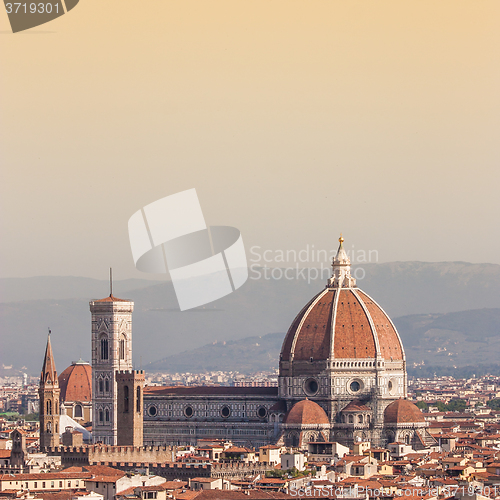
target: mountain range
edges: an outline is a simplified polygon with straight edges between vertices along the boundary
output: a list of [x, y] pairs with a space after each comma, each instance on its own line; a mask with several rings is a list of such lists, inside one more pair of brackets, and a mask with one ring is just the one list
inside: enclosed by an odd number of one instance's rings
[[[325, 279], [306, 280], [258, 279], [251, 273], [248, 281], [237, 291], [204, 307], [180, 312], [171, 281], [128, 280], [113, 283], [113, 294], [135, 301], [133, 330], [134, 360], [136, 367], [156, 368], [166, 360], [173, 367], [175, 359], [182, 366], [190, 365], [181, 371], [197, 371], [194, 366], [205, 366], [227, 369], [232, 360], [238, 360], [241, 371], [257, 371], [266, 366], [274, 366], [284, 335], [294, 317], [308, 300], [325, 286]], [[362, 266], [364, 277], [357, 284], [378, 302], [394, 320], [403, 339], [410, 369], [430, 371], [432, 366], [464, 367], [479, 362], [488, 363], [500, 358], [498, 312], [500, 308], [500, 265], [476, 264], [458, 262], [426, 263], [422, 262], [397, 262], [384, 264], [366, 264]], [[40, 368], [46, 340], [47, 328], [52, 329], [52, 342], [58, 368], [60, 372], [73, 360], [90, 358], [90, 322], [89, 301], [110, 294], [108, 281], [74, 277], [36, 277], [20, 279], [0, 279], [0, 365], [22, 369], [31, 374], [37, 374]], [[225, 358], [218, 349], [225, 342], [226, 350], [236, 349]], [[184, 352], [192, 352], [202, 349], [183, 365]], [[192, 361], [197, 357], [206, 359], [199, 365]], [[255, 343], [255, 353], [248, 347]]]
[[[480, 373], [486, 368], [500, 372], [499, 354], [500, 350], [500, 308], [494, 309], [482, 309], [443, 314], [410, 315], [397, 318], [394, 321], [405, 347], [408, 373], [412, 375], [432, 375], [436, 373], [450, 373], [466, 367], [473, 373]], [[150, 371], [161, 371], [171, 373], [191, 372], [196, 373], [221, 370], [249, 373], [257, 371], [269, 371], [278, 367], [279, 355], [285, 332], [245, 338], [233, 341], [215, 342], [179, 353], [149, 364], [145, 368]]]

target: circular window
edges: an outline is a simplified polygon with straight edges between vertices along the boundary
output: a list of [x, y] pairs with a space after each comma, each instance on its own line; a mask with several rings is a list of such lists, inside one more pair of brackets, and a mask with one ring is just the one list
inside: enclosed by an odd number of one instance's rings
[[191, 406], [187, 406], [186, 408], [185, 406], [184, 413], [187, 418], [188, 416], [188, 418], [193, 416], [194, 412], [193, 408]]
[[148, 414], [152, 417], [156, 416], [158, 412], [157, 407], [155, 406], [150, 406], [148, 409]]
[[388, 390], [391, 395], [394, 395], [397, 391], [397, 385], [395, 381], [391, 380], [389, 380], [388, 385]]
[[231, 412], [230, 408], [228, 406], [224, 406], [221, 411], [221, 413], [222, 417], [227, 418], [230, 416]]
[[313, 378], [307, 379], [304, 385], [304, 389], [307, 395], [312, 396], [316, 395], [319, 389], [319, 384], [317, 380]]
[[359, 381], [355, 380], [353, 381], [352, 381], [349, 387], [351, 391], [355, 393], [360, 391], [361, 389], [361, 384]]
[[267, 411], [265, 407], [262, 406], [258, 408], [257, 413], [258, 417], [263, 418], [265, 418], [267, 414]]

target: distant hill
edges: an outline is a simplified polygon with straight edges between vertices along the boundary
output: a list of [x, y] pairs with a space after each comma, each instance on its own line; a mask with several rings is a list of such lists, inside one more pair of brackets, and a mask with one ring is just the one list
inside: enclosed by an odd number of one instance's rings
[[461, 369], [460, 373], [478, 374], [478, 367], [482, 372], [496, 369], [496, 373], [500, 373], [500, 308], [490, 309], [481, 309], [444, 314], [413, 315], [396, 318], [394, 322], [401, 336], [407, 354], [408, 368], [409, 373], [423, 376], [435, 373], [444, 374], [458, 373], [457, 369]]
[[178, 373], [185, 372], [200, 373], [214, 371], [238, 371], [242, 373], [250, 373], [260, 371], [268, 371], [278, 367], [279, 355], [285, 333], [274, 333], [261, 336], [247, 337], [240, 340], [216, 342], [177, 354], [149, 364], [144, 367], [148, 372], [161, 371], [169, 373]]
[[[272, 332], [285, 332], [296, 314], [310, 298], [324, 287], [326, 279], [306, 280], [267, 280], [262, 278], [249, 280], [237, 291], [215, 302], [194, 310], [180, 312], [171, 281], [159, 282], [144, 280], [128, 280], [114, 283], [114, 294], [135, 301], [133, 332], [134, 360], [137, 367], [208, 344], [235, 341], [249, 337], [263, 337]], [[89, 300], [104, 297], [108, 292], [108, 281], [69, 277], [38, 277], [34, 278], [0, 280], [0, 292], [4, 302], [0, 304], [0, 364], [21, 368], [33, 375], [40, 371], [48, 326], [52, 329], [53, 346], [59, 372], [79, 357], [90, 360], [90, 323]], [[500, 266], [489, 264], [404, 262], [406, 263], [372, 264], [364, 265], [365, 279], [357, 281], [360, 287], [375, 298], [391, 317], [420, 314], [437, 314], [483, 308], [500, 308]]]
[[[500, 308], [464, 311], [456, 313], [406, 316], [394, 319], [404, 345], [407, 358], [408, 371], [410, 375], [456, 374], [460, 372], [471, 374], [492, 371], [500, 374]], [[260, 337], [249, 337], [234, 341], [216, 342], [170, 356], [144, 366], [147, 371], [161, 371], [172, 373], [189, 371], [195, 373], [220, 370], [231, 371], [237, 370], [246, 373], [271, 370], [278, 367], [280, 352], [285, 333], [273, 333]]]

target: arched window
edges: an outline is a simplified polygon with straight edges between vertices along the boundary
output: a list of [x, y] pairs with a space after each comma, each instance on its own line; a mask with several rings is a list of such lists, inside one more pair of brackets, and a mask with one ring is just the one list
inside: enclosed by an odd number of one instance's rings
[[52, 401], [50, 400], [48, 400], [46, 405], [47, 411], [46, 410], [47, 415], [51, 415], [52, 413]]
[[102, 337], [100, 341], [100, 348], [101, 360], [107, 360], [108, 358], [108, 341], [107, 337]]
[[55, 423], [55, 432], [57, 435], [58, 431], [58, 425], [59, 424]]
[[119, 358], [120, 360], [124, 360], [125, 358], [125, 340], [123, 337], [119, 342]]
[[109, 379], [106, 378], [105, 383], [105, 392], [108, 393], [109, 393], [110, 389], [110, 386]]
[[358, 422], [362, 424], [363, 422], [363, 415], [359, 415], [358, 418]]
[[407, 434], [405, 437], [405, 442], [407, 445], [410, 444], [410, 435]]
[[140, 413], [141, 409], [141, 389], [138, 385], [136, 392], [136, 412]]
[[105, 421], [108, 422], [110, 421], [110, 414], [109, 409], [105, 409]]
[[128, 412], [129, 410], [129, 389], [128, 385], [125, 385], [124, 388], [124, 412]]
[[354, 423], [354, 420], [353, 415], [349, 415], [348, 418], [349, 423]]
[[74, 408], [73, 414], [73, 418], [82, 418], [83, 416], [82, 406], [80, 404], [76, 404]]
[[47, 433], [51, 433], [52, 431], [52, 426], [50, 421], [47, 425]]
[[99, 380], [99, 392], [102, 393], [104, 392], [104, 383], [102, 378], [100, 379]]
[[99, 410], [99, 421], [102, 422], [103, 422], [104, 418], [104, 415], [102, 410]]

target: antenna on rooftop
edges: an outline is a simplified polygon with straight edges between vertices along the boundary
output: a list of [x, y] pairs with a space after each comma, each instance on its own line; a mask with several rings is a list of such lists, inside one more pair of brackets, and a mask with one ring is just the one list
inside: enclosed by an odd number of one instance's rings
[[112, 295], [112, 269], [110, 266], [110, 298]]

